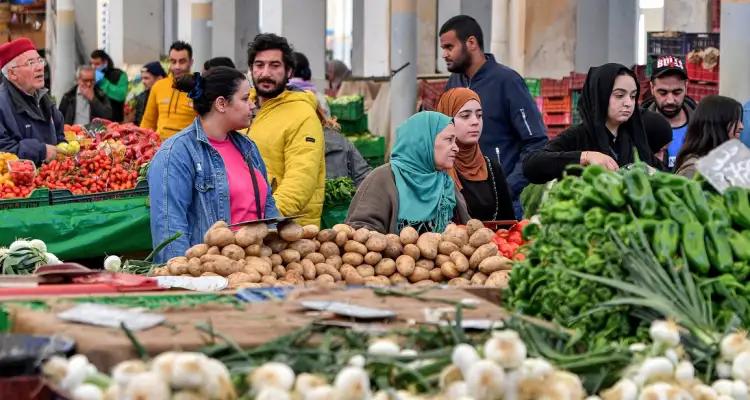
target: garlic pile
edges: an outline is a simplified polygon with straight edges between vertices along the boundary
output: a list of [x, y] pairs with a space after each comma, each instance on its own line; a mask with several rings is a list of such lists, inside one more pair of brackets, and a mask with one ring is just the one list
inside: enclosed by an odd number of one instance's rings
[[641, 344], [631, 346], [631, 351], [636, 353], [633, 364], [625, 370], [621, 380], [612, 387], [599, 393], [601, 397], [595, 396], [591, 399], [616, 400], [655, 399], [676, 400], [746, 400], [750, 399], [748, 388], [750, 381], [750, 343], [745, 332], [733, 333], [723, 338], [720, 345], [721, 354], [716, 370], [720, 379], [709, 385], [702, 382], [695, 376], [695, 367], [686, 357], [684, 350], [680, 345], [680, 335], [679, 328], [673, 321], [657, 321], [652, 322], [649, 332], [653, 343], [652, 347]]
[[69, 359], [57, 356], [52, 357], [42, 366], [42, 372], [44, 376], [62, 389], [71, 394], [74, 400], [95, 400], [104, 398], [104, 392], [110, 382], [108, 378], [104, 375], [99, 373], [96, 367], [89, 362], [86, 356], [78, 354], [73, 356]]

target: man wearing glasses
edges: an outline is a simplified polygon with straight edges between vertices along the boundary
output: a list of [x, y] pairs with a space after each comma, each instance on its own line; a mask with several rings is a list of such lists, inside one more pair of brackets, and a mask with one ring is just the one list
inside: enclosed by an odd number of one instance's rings
[[3, 78], [0, 88], [0, 152], [15, 153], [19, 158], [31, 160], [37, 165], [55, 158], [57, 154], [55, 145], [64, 141], [62, 114], [55, 106], [44, 85], [44, 72], [45, 60], [39, 56], [33, 43], [28, 38], [20, 38], [13, 41], [0, 45], [0, 66]]

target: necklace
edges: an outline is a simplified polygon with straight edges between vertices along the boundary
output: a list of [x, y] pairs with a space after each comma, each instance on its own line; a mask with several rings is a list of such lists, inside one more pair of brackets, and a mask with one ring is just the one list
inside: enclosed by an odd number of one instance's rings
[[485, 156], [484, 158], [488, 166], [489, 175], [491, 180], [491, 185], [494, 195], [495, 209], [492, 221], [497, 220], [497, 216], [499, 212], [499, 202], [496, 187], [494, 174], [492, 166], [489, 159]]

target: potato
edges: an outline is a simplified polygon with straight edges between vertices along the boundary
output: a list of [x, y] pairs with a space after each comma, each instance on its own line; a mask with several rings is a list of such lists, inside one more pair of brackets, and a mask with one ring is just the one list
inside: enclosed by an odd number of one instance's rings
[[209, 226], [209, 231], [210, 229], [219, 228], [228, 228], [228, 223], [222, 220], [218, 220], [218, 221], [214, 223], [210, 228]]
[[274, 277], [270, 275], [266, 275], [261, 278], [261, 283], [267, 284], [269, 285], [273, 285], [277, 283], [277, 279]]
[[347, 275], [345, 274], [352, 271], [356, 272], [357, 271], [355, 267], [348, 264], [345, 264], [340, 267], [339, 271], [343, 276]]
[[485, 286], [496, 287], [504, 289], [508, 287], [510, 276], [510, 270], [501, 270], [491, 273], [484, 283]]
[[333, 266], [337, 268], [339, 268], [342, 266], [343, 262], [342, 258], [339, 256], [334, 256], [326, 259], [325, 262], [326, 263]]
[[316, 251], [316, 245], [314, 241], [309, 239], [300, 239], [300, 240], [290, 243], [287, 248], [288, 249], [296, 250], [300, 255], [303, 259], [307, 255]]
[[402, 229], [399, 235], [402, 245], [412, 244], [416, 244], [419, 238], [419, 235], [415, 228], [411, 227], [412, 226], [407, 226]]
[[322, 254], [320, 253], [315, 252], [307, 254], [304, 258], [308, 259], [311, 261], [315, 264], [319, 263], [323, 263], [326, 261], [326, 257]]
[[456, 265], [451, 261], [447, 261], [440, 266], [440, 270], [441, 270], [443, 276], [449, 279], [457, 278], [460, 274], [460, 273], [456, 267]]
[[274, 267], [272, 271], [279, 278], [283, 278], [286, 274], [286, 269], [285, 267], [281, 265], [278, 265]]
[[364, 283], [364, 278], [355, 270], [351, 270], [344, 273], [342, 273], [343, 278], [349, 286], [350, 285], [363, 285]]
[[260, 280], [260, 276], [258, 275], [257, 280], [253, 281], [251, 275], [244, 272], [236, 272], [227, 276], [228, 282], [230, 288], [235, 288], [239, 283], [246, 282], [257, 282]]
[[389, 258], [383, 258], [375, 267], [375, 273], [378, 275], [389, 276], [393, 274], [396, 270], [396, 264], [394, 260]]
[[300, 264], [302, 265], [303, 269], [303, 277], [307, 280], [314, 280], [317, 275], [317, 271], [315, 265], [309, 260], [306, 259], [302, 260]]
[[317, 276], [325, 274], [332, 276], [337, 281], [342, 279], [340, 272], [332, 266], [324, 263], [320, 263], [315, 265]]
[[271, 262], [272, 266], [281, 265], [283, 264], [283, 258], [279, 255], [281, 254], [272, 254], [270, 257]]
[[320, 231], [316, 237], [316, 238], [321, 244], [326, 242], [330, 242], [335, 240], [337, 233], [337, 232], [331, 229], [325, 229]]
[[221, 254], [233, 260], [241, 260], [245, 258], [245, 252], [243, 248], [235, 244], [231, 244], [222, 248]]
[[472, 268], [477, 268], [481, 261], [489, 257], [494, 256], [498, 254], [498, 250], [497, 246], [493, 243], [489, 243], [481, 246], [476, 250], [469, 260], [469, 266]]
[[235, 239], [234, 234], [229, 228], [225, 227], [215, 227], [217, 228], [212, 228], [207, 231], [204, 236], [204, 242], [210, 246], [216, 246], [221, 248], [230, 244], [235, 244]]
[[315, 239], [320, 231], [320, 228], [316, 225], [312, 225], [307, 225], [302, 227], [303, 233], [303, 238], [306, 239]]
[[201, 276], [201, 275], [204, 271], [203, 272], [202, 264], [199, 258], [190, 258], [188, 261], [188, 273], [189, 273], [193, 276]]
[[206, 254], [209, 248], [208, 244], [202, 243], [193, 246], [186, 251], [185, 256], [188, 258], [198, 258]]
[[398, 257], [396, 261], [396, 268], [400, 274], [405, 277], [409, 277], [414, 271], [416, 266], [415, 260], [411, 257], [407, 255], [403, 255]]
[[294, 272], [299, 273], [301, 277], [303, 273], [303, 268], [301, 264], [297, 262], [293, 262], [286, 265], [286, 273], [289, 274], [289, 273]]
[[512, 261], [506, 257], [500, 256], [492, 256], [486, 258], [480, 262], [478, 267], [479, 271], [489, 276], [491, 274], [497, 271], [504, 270], [510, 270], [512, 267]]
[[283, 250], [287, 248], [289, 243], [279, 238], [274, 238], [267, 242], [268, 248], [269, 246], [273, 254], [277, 254], [281, 252]]
[[345, 231], [339, 231], [336, 236], [335, 240], [335, 244], [339, 247], [344, 247], [344, 246], [347, 242], [349, 239], [348, 233]]
[[459, 275], [460, 278], [463, 278], [469, 280], [472, 278], [475, 273], [475, 271], [470, 269], [464, 272]]
[[342, 262], [346, 264], [349, 264], [356, 267], [357, 266], [361, 265], [363, 263], [364, 259], [363, 255], [358, 253], [353, 253], [349, 252], [351, 253], [346, 253], [340, 258], [342, 258]]
[[462, 246], [462, 247], [460, 251], [463, 254], [468, 258], [471, 257], [476, 250], [477, 249], [473, 247], [467, 244], [468, 245]]
[[439, 254], [444, 255], [449, 255], [453, 252], [459, 250], [459, 246], [454, 243], [449, 241], [441, 241], [438, 245], [438, 250]]
[[303, 284], [305, 280], [301, 274], [300, 272], [287, 270], [287, 272], [283, 279], [284, 281], [289, 283], [293, 285], [299, 285]]
[[188, 260], [188, 258], [184, 256], [177, 256], [179, 257], [174, 257], [168, 260], [166, 264], [167, 267], [170, 267], [171, 265], [178, 264], [187, 264]]
[[278, 233], [280, 238], [288, 242], [293, 242], [302, 239], [304, 234], [304, 231], [302, 227], [296, 223], [292, 222], [288, 222], [281, 225], [278, 229]]
[[382, 254], [378, 252], [370, 251], [364, 257], [364, 262], [369, 265], [374, 266], [378, 264], [382, 258]]
[[370, 235], [370, 231], [368, 229], [364, 228], [358, 228], [354, 233], [352, 239], [357, 242], [364, 244], [368, 239]]
[[407, 255], [411, 257], [412, 259], [417, 260], [421, 258], [421, 252], [417, 246], [413, 244], [408, 244], [403, 247], [403, 255]]
[[169, 269], [166, 267], [156, 267], [158, 268], [154, 268], [151, 274], [153, 276], [169, 276], [170, 274]]
[[261, 245], [260, 256], [263, 257], [269, 257], [273, 254], [273, 250], [269, 247], [264, 245], [262, 247]]
[[312, 242], [313, 243], [315, 247], [314, 250], [315, 252], [319, 252], [321, 244], [321, 242], [316, 239], [313, 239]]
[[382, 252], [384, 257], [394, 259], [403, 254], [403, 246], [400, 241], [396, 235], [391, 235], [396, 237], [395, 241], [392, 237], [386, 237], [386, 247]]
[[478, 248], [483, 245], [491, 242], [494, 235], [494, 233], [491, 229], [487, 228], [481, 228], [472, 235], [469, 240], [469, 244], [473, 247]]
[[346, 224], [337, 224], [332, 227], [332, 229], [338, 233], [343, 231], [347, 233], [347, 239], [349, 239], [353, 238], [353, 236], [355, 229], [350, 226]]
[[458, 287], [470, 286], [471, 284], [470, 280], [461, 277], [457, 277], [450, 280], [448, 283], [449, 286], [460, 286]]
[[220, 254], [220, 250], [219, 247], [215, 246], [211, 246], [206, 253], [208, 255], [218, 255]]
[[347, 252], [352, 253], [358, 253], [362, 255], [366, 255], [368, 251], [367, 247], [363, 244], [359, 242], [352, 240], [348, 240], [350, 241], [347, 241], [344, 247], [344, 251]]
[[246, 225], [235, 232], [235, 240], [236, 244], [242, 247], [246, 247], [255, 244], [262, 243], [263, 239], [268, 235], [268, 228], [266, 224], [262, 223], [257, 223], [259, 224]]
[[439, 283], [443, 281], [444, 277], [442, 273], [442, 270], [438, 268], [435, 268], [429, 271], [429, 273], [430, 279], [435, 282]]
[[393, 285], [398, 285], [409, 284], [408, 279], [399, 273], [393, 273], [389, 278], [390, 283]]
[[272, 264], [260, 258], [256, 257], [247, 257], [246, 260], [246, 265], [244, 269], [246, 272], [249, 268], [256, 271], [262, 275], [269, 275], [272, 271]]
[[252, 244], [252, 245], [245, 247], [244, 251], [245, 251], [246, 256], [253, 256], [257, 257], [261, 255], [261, 251], [262, 245], [258, 244]]
[[387, 241], [392, 242], [394, 241], [400, 243], [400, 239], [399, 235], [391, 233], [389, 233], [385, 235]]
[[320, 253], [326, 257], [324, 258], [328, 258], [332, 256], [338, 256], [340, 255], [340, 251], [339, 246], [332, 242], [324, 242], [326, 243], [321, 243], [320, 252]]
[[438, 255], [435, 260], [435, 264], [437, 267], [441, 267], [445, 262], [451, 261], [450, 257], [449, 255], [439, 254]]
[[228, 258], [224, 256], [213, 256], [213, 258], [207, 261], [203, 261], [204, 270], [212, 271], [222, 276], [226, 277], [235, 272], [239, 272], [242, 269], [237, 262]]
[[470, 219], [465, 225], [468, 235], [471, 236], [477, 231], [481, 229], [486, 227], [482, 221], [477, 219]]
[[335, 282], [335, 278], [332, 276], [327, 274], [323, 274], [318, 276], [317, 277], [315, 280], [316, 282], [327, 283], [331, 283], [331, 284]]
[[476, 272], [472, 277], [470, 281], [472, 285], [479, 286], [484, 285], [487, 279], [487, 275], [484, 274], [480, 272]]
[[221, 276], [213, 272], [203, 272], [200, 276], [202, 277], [207, 276]]
[[434, 262], [432, 260], [423, 259], [419, 260], [415, 263], [416, 268], [417, 267], [421, 267], [427, 270], [432, 270], [435, 266]]
[[370, 277], [364, 278], [364, 282], [366, 286], [390, 286], [391, 284], [390, 280], [388, 278], [381, 276], [374, 276]]
[[364, 264], [357, 267], [356, 268], [357, 272], [364, 278], [372, 276], [375, 276], [375, 269], [373, 266]]
[[442, 236], [443, 241], [452, 243], [459, 247], [463, 246], [467, 244], [469, 240], [469, 236], [466, 230], [457, 226], [451, 223], [446, 229]]
[[435, 259], [438, 253], [438, 244], [440, 239], [438, 234], [428, 232], [420, 236], [417, 242], [417, 247], [419, 248], [420, 252], [422, 258], [426, 258], [431, 260]]
[[279, 254], [284, 264], [288, 264], [294, 262], [299, 262], [302, 258], [300, 253], [296, 250], [290, 249], [285, 249]]
[[409, 275], [408, 278], [410, 282], [415, 283], [423, 280], [430, 279], [430, 275], [429, 270], [419, 267], [415, 267], [412, 274]]
[[375, 252], [383, 252], [387, 247], [388, 243], [384, 235], [380, 233], [376, 232], [371, 232], [371, 233], [365, 244], [368, 250]]

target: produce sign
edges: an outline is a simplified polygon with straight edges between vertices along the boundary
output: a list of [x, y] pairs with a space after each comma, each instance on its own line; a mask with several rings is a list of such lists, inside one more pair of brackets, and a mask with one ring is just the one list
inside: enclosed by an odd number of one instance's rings
[[641, 320], [630, 313], [634, 307], [625, 301], [613, 309], [602, 310], [599, 306], [616, 296], [616, 289], [567, 271], [579, 272], [623, 282], [634, 275], [623, 267], [623, 257], [611, 235], [614, 231], [625, 239], [644, 232], [647, 251], [666, 270], [689, 268], [698, 288], [705, 293], [713, 304], [713, 324], [726, 328], [736, 313], [744, 327], [750, 322], [749, 286], [744, 283], [750, 272], [750, 208], [747, 189], [730, 188], [721, 196], [705, 183], [661, 172], [650, 173], [644, 164], [639, 163], [629, 169], [610, 172], [599, 166], [588, 166], [579, 176], [567, 175], [550, 189], [548, 199], [540, 208], [541, 224], [531, 224], [524, 229], [524, 235], [533, 240], [528, 246], [527, 259], [512, 269], [508, 298], [509, 305], [520, 313], [552, 320], [566, 327], [575, 328], [591, 350], [606, 343], [620, 340], [628, 344], [644, 338], [647, 328]]

